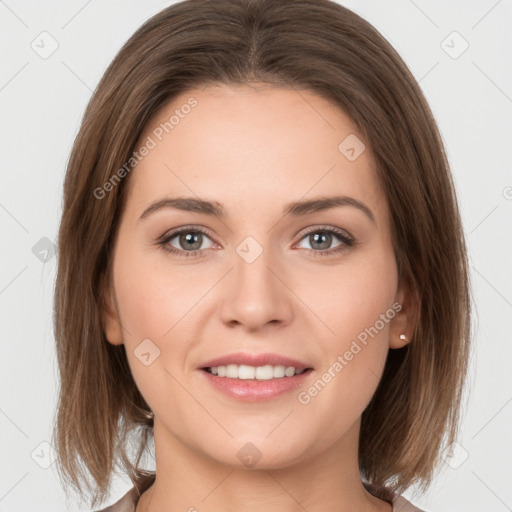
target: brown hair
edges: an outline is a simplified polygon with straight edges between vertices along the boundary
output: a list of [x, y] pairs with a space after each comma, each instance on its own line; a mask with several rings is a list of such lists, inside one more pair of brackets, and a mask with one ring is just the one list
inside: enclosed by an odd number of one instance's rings
[[[147, 122], [176, 95], [198, 86], [220, 83], [238, 85], [260, 82], [313, 91], [344, 111], [356, 125], [370, 149], [391, 211], [393, 240], [399, 275], [415, 292], [418, 302], [418, 314], [412, 341], [401, 349], [389, 350], [383, 377], [362, 418], [359, 452], [361, 475], [383, 497], [388, 496], [384, 486], [400, 493], [414, 484], [430, 485], [442, 449], [458, 437], [460, 407], [470, 352], [470, 292], [466, 248], [455, 191], [443, 143], [433, 116], [416, 81], [396, 51], [366, 20], [331, 0], [187, 0], [168, 7], [147, 21], [124, 45], [103, 76], [88, 105], [68, 163], [64, 187], [64, 203], [60, 229], [54, 324], [61, 384], [54, 435], [61, 477], [80, 491], [92, 490], [93, 505], [106, 498], [114, 465], [121, 465], [141, 493], [155, 475], [140, 467], [141, 456], [152, 433], [152, 420], [147, 414], [150, 409], [136, 387], [128, 365], [124, 346], [107, 343], [101, 322], [101, 311], [111, 275], [111, 254], [125, 198], [129, 174], [99, 200], [94, 194], [128, 161]], [[131, 460], [126, 449], [131, 433], [137, 432], [136, 461]]]

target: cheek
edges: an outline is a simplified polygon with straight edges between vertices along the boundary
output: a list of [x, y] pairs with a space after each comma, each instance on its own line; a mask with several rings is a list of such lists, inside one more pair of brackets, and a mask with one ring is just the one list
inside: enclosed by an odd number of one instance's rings
[[[204, 291], [199, 289], [190, 272], [177, 266], [172, 273], [165, 264], [165, 258], [157, 257], [148, 257], [141, 254], [129, 258], [125, 257], [119, 261], [115, 278], [116, 291], [120, 313], [127, 330], [135, 336], [163, 341], [164, 336], [198, 303]], [[189, 285], [193, 280], [194, 286]]]
[[[154, 259], [132, 251], [127, 251], [116, 262], [114, 273], [115, 286], [120, 316], [125, 329], [124, 342], [130, 368], [137, 387], [151, 408], [156, 411], [177, 407], [179, 403], [187, 398], [172, 376], [179, 372], [188, 350], [186, 326], [187, 314], [197, 300], [198, 291], [186, 286], [186, 280], [183, 273], [166, 271], [164, 266]], [[119, 255], [123, 254], [121, 245]]]
[[320, 326], [319, 332], [325, 333], [317, 338], [324, 355], [318, 377], [322, 381], [317, 387], [323, 396], [324, 404], [333, 403], [342, 404], [352, 411], [362, 412], [374, 393], [382, 374], [389, 348], [389, 334], [391, 322], [397, 313], [392, 307], [395, 300], [397, 280], [396, 267], [392, 251], [378, 250], [352, 257], [346, 264], [338, 266], [334, 272], [332, 267], [323, 273], [317, 273], [314, 281], [307, 282], [302, 293], [310, 299], [308, 306], [322, 322], [314, 322]]
[[335, 334], [330, 333], [316, 339], [322, 348], [322, 363], [310, 388], [305, 389], [299, 397], [300, 404], [305, 404], [305, 409], [319, 418], [327, 418], [323, 423], [325, 440], [337, 438], [340, 432], [346, 431], [363, 412], [374, 394], [381, 378], [389, 349], [389, 333], [390, 323], [396, 312], [392, 307], [394, 296], [393, 280], [389, 278], [389, 274], [380, 274], [380, 281], [376, 281], [366, 274], [346, 276], [344, 288], [330, 294], [330, 300], [324, 304], [324, 309], [318, 314]]
[[[392, 253], [380, 251], [355, 254], [337, 267], [327, 267], [316, 273], [314, 279], [303, 280], [301, 296], [307, 298], [306, 303], [317, 318], [324, 339], [330, 339], [329, 345], [334, 339], [338, 348], [342, 348], [353, 339], [375, 324], [392, 306], [395, 300], [397, 285], [396, 267]], [[381, 339], [388, 336], [389, 321], [377, 325]], [[387, 316], [391, 319], [394, 312], [393, 309]]]

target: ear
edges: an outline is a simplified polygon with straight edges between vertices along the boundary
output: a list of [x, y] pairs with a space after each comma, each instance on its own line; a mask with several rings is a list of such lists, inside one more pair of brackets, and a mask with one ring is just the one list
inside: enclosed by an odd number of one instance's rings
[[395, 303], [399, 303], [402, 307], [396, 314], [391, 322], [389, 344], [390, 349], [402, 348], [412, 341], [412, 336], [415, 330], [419, 308], [419, 298], [416, 290], [409, 281], [402, 280], [398, 288]]
[[119, 345], [123, 344], [123, 334], [119, 316], [118, 309], [113, 290], [111, 286], [105, 286], [103, 294], [103, 305], [101, 309], [101, 316], [103, 327], [107, 341], [114, 345]]

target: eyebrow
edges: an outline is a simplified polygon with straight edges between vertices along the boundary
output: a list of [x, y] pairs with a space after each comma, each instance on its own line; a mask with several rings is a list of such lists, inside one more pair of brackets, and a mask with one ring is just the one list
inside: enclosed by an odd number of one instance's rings
[[[336, 207], [348, 206], [356, 208], [363, 212], [374, 223], [376, 223], [375, 218], [370, 208], [362, 202], [354, 198], [341, 195], [343, 196], [336, 196], [322, 197], [314, 199], [288, 203], [283, 209], [283, 215], [290, 215], [294, 217], [299, 217], [312, 213], [329, 209]], [[140, 218], [143, 219], [155, 212], [168, 208], [210, 215], [220, 219], [227, 217], [226, 212], [222, 205], [214, 200], [213, 202], [191, 197], [166, 197], [153, 203], [145, 209]]]

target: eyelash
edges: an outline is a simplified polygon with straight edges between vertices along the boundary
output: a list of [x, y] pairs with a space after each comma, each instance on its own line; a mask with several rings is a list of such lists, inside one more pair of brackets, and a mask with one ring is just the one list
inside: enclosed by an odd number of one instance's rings
[[[301, 234], [299, 242], [308, 236], [313, 233], [334, 234], [343, 244], [331, 249], [324, 250], [306, 249], [315, 253], [315, 256], [329, 256], [343, 252], [357, 243], [355, 239], [342, 230], [332, 227], [326, 228], [320, 226]], [[206, 251], [198, 249], [191, 251], [186, 251], [180, 250], [168, 245], [171, 240], [184, 233], [199, 233], [211, 237], [210, 233], [203, 228], [199, 228], [194, 226], [187, 226], [170, 233], [165, 233], [158, 241], [158, 245], [165, 251], [176, 255], [180, 257], [201, 257], [201, 253]]]

